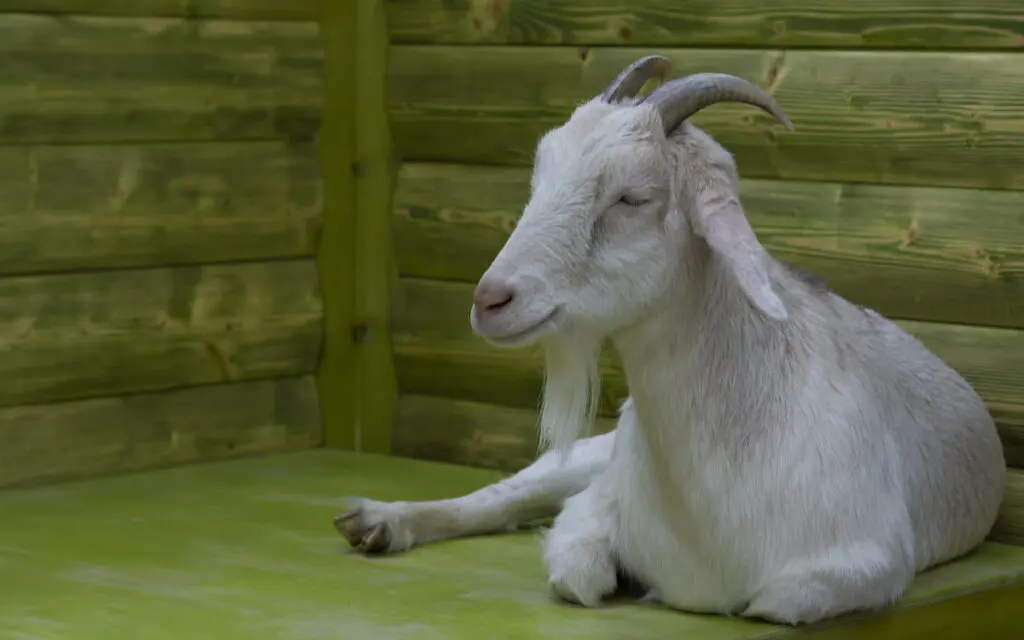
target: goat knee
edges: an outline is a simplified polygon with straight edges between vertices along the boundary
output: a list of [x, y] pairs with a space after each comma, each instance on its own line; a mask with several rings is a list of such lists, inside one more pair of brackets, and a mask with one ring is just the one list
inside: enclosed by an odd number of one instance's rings
[[791, 625], [810, 624], [824, 619], [856, 612], [882, 608], [893, 603], [905, 592], [913, 578], [914, 573], [911, 560], [894, 553], [887, 554], [876, 548], [865, 553], [863, 549], [831, 552], [821, 558], [797, 563], [767, 581], [756, 593], [743, 613], [745, 617], [759, 618], [775, 623]]
[[565, 508], [555, 520], [544, 541], [544, 558], [548, 571], [549, 583], [554, 591], [561, 599], [588, 607], [598, 606], [603, 598], [611, 594], [616, 590], [618, 579], [609, 537], [606, 533], [608, 522], [605, 510], [595, 509], [597, 501], [593, 499], [593, 490], [589, 489], [566, 501]]

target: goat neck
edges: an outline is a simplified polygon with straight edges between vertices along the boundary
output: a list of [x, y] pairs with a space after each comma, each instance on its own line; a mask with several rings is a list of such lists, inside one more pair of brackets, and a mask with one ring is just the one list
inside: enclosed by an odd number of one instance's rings
[[725, 442], [731, 439], [748, 440], [757, 428], [757, 415], [767, 417], [777, 387], [793, 377], [784, 364], [791, 326], [768, 321], [750, 305], [728, 272], [699, 239], [685, 266], [687, 284], [672, 293], [656, 308], [610, 337], [624, 366], [630, 394], [644, 430], [653, 435], [673, 433], [673, 439], [704, 436]]

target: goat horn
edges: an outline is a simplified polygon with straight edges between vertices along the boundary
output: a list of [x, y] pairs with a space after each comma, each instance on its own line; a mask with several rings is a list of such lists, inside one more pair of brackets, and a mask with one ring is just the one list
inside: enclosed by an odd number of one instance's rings
[[646, 82], [653, 77], [657, 77], [663, 80], [671, 70], [671, 60], [661, 56], [653, 55], [639, 59], [619, 74], [609, 85], [602, 94], [601, 99], [605, 102], [614, 102], [627, 98], [633, 98]]
[[677, 79], [664, 84], [647, 96], [643, 102], [655, 106], [662, 118], [665, 132], [667, 135], [684, 121], [706, 107], [719, 102], [739, 102], [756, 106], [769, 113], [789, 130], [793, 130], [793, 125], [781, 108], [769, 94], [749, 81], [728, 74], [702, 73]]

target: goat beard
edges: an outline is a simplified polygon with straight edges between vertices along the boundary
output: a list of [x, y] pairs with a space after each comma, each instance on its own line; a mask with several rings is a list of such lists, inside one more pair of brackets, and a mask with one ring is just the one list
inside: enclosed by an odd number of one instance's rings
[[542, 451], [551, 450], [557, 452], [564, 462], [574, 442], [582, 436], [589, 433], [596, 417], [600, 403], [601, 380], [598, 365], [602, 342], [587, 336], [582, 332], [573, 332], [568, 335], [562, 334], [544, 345], [545, 365], [544, 389], [540, 417], [540, 445]]

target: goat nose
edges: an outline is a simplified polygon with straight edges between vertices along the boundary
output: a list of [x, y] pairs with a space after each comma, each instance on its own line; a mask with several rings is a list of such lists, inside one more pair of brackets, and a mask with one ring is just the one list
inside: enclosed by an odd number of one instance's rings
[[515, 296], [515, 290], [509, 285], [500, 283], [482, 282], [477, 287], [474, 294], [473, 303], [477, 313], [494, 312], [498, 311], [511, 303]]

